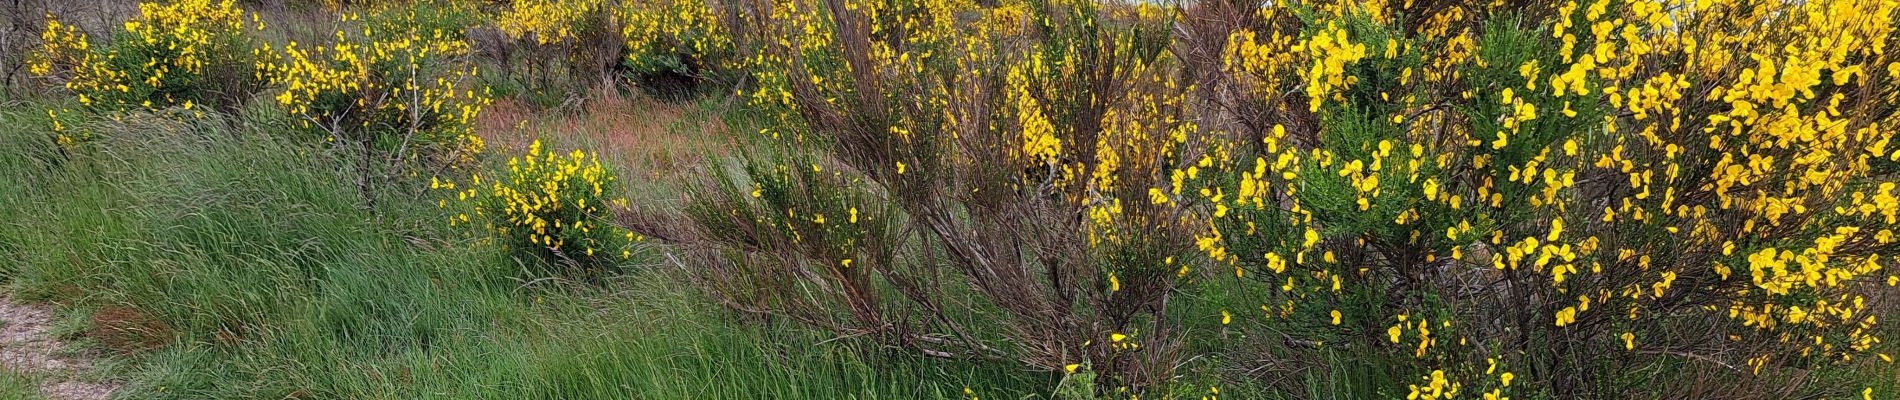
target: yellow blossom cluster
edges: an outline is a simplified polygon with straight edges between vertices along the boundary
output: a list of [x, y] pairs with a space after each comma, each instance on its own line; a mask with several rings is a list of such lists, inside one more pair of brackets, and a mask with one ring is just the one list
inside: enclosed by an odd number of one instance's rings
[[1027, 72], [1013, 70], [1010, 80], [1012, 95], [1016, 100], [1017, 123], [1021, 126], [1022, 157], [1033, 164], [1050, 165], [1058, 164], [1062, 146], [1061, 140], [1055, 136], [1054, 126], [1044, 114], [1040, 103], [1028, 89], [1025, 74], [1047, 74], [1047, 70], [1042, 70], [1043, 63], [1040, 58], [1033, 58], [1029, 64]]
[[[611, 191], [618, 187], [615, 175], [601, 164], [599, 158], [579, 150], [564, 154], [544, 149], [540, 140], [530, 144], [525, 154], [508, 160], [506, 173], [484, 179], [481, 173], [472, 174], [465, 184], [459, 185], [452, 180], [432, 179], [431, 190], [455, 192], [456, 203], [470, 205], [469, 211], [451, 217], [450, 224], [483, 224], [493, 230], [509, 249], [556, 257], [555, 260], [571, 260], [592, 266], [631, 257], [630, 244], [639, 237], [610, 223], [610, 204], [625, 205], [625, 200], [613, 196]], [[448, 204], [445, 198], [438, 205], [446, 208]]]
[[[1285, 120], [1319, 119], [1288, 152], [1282, 125], [1262, 130], [1261, 156], [1228, 168], [1234, 181], [1201, 183], [1241, 194], [1209, 213], [1217, 229], [1202, 234], [1201, 249], [1211, 260], [1268, 273], [1285, 300], [1270, 309], [1305, 308], [1312, 321], [1324, 322], [1337, 303], [1369, 300], [1363, 295], [1338, 294], [1336, 280], [1375, 287], [1385, 304], [1374, 314], [1401, 315], [1429, 311], [1523, 310], [1535, 337], [1577, 342], [1539, 349], [1555, 359], [1586, 359], [1600, 351], [1642, 351], [1714, 342], [1747, 350], [1724, 361], [1760, 370], [1770, 362], [1842, 362], [1872, 351], [1879, 343], [1870, 293], [1890, 283], [1896, 155], [1887, 150], [1900, 66], [1885, 56], [1897, 12], [1891, 2], [1583, 1], [1552, 3], [1539, 30], [1504, 27], [1460, 7], [1353, 5], [1263, 8], [1257, 15], [1271, 23], [1302, 14], [1308, 28], [1239, 29], [1230, 34], [1226, 64], [1258, 102]], [[1443, 303], [1443, 285], [1455, 276], [1504, 282], [1469, 302]], [[1420, 323], [1387, 327], [1395, 351], [1424, 355], [1427, 341], [1401, 343], [1402, 336], [1426, 334]], [[1673, 321], [1731, 319], [1726, 329], [1691, 336], [1666, 329]], [[1535, 377], [1543, 384], [1570, 388], [1579, 375], [1561, 372]], [[1425, 399], [1451, 389], [1426, 383], [1413, 393]], [[1452, 350], [1499, 346], [1495, 343], [1467, 344], [1465, 326]], [[1406, 31], [1393, 30], [1397, 16], [1421, 23]], [[1317, 240], [1288, 240], [1303, 229], [1318, 231]]]
[[[1204, 130], [1188, 119], [1191, 90], [1178, 80], [1167, 48], [1168, 22], [1179, 10], [1151, 5], [1114, 5], [1087, 1], [1003, 2], [992, 7], [963, 1], [875, 2], [821, 2], [772, 0], [735, 7], [768, 15], [742, 65], [754, 83], [740, 93], [768, 121], [758, 138], [791, 149], [817, 143], [835, 149], [813, 162], [749, 167], [743, 180], [766, 183], [747, 202], [715, 201], [694, 218], [735, 245], [733, 253], [796, 254], [765, 262], [707, 261], [754, 274], [854, 261], [849, 269], [830, 269], [815, 277], [829, 294], [817, 299], [785, 299], [770, 308], [798, 316], [810, 310], [784, 306], [834, 298], [839, 302], [811, 307], [849, 306], [853, 329], [911, 331], [907, 323], [955, 332], [962, 316], [918, 320], [857, 312], [857, 308], [909, 307], [878, 296], [877, 274], [909, 274], [910, 263], [888, 257], [889, 249], [919, 240], [968, 246], [972, 241], [1044, 249], [1040, 257], [982, 253], [992, 250], [958, 249], [956, 266], [998, 306], [1009, 310], [1010, 326], [1064, 328], [1010, 330], [1006, 336], [1039, 347], [1013, 355], [1036, 367], [1072, 371], [1086, 364], [1096, 373], [1129, 380], [1167, 361], [1144, 356], [1172, 348], [1164, 329], [1046, 301], [1003, 301], [1007, 293], [1058, 292], [1137, 313], [1150, 313], [1152, 297], [1197, 271], [1169, 254], [1188, 255], [1182, 210], [1190, 205], [1172, 200], [1196, 195], [1193, 188], [1167, 185], [1171, 176], [1154, 174], [1165, 164], [1210, 167], [1230, 161], [1200, 147]], [[810, 222], [818, 214], [835, 215], [840, 198], [856, 202], [906, 201], [878, 214], [899, 213], [900, 217], [875, 220], [941, 224], [918, 230], [831, 227]], [[943, 346], [983, 349], [991, 347], [959, 338]], [[1060, 268], [1055, 281], [1020, 274]], [[1049, 218], [1035, 228], [1014, 218]], [[776, 184], [807, 173], [797, 186]], [[1071, 258], [1057, 266], [1055, 247]], [[904, 238], [924, 232], [947, 237]]]
[[[293, 41], [276, 48], [259, 50], [276, 62], [260, 63], [257, 74], [279, 90], [273, 99], [304, 127], [321, 132], [328, 140], [385, 147], [395, 157], [406, 160], [419, 159], [465, 164], [485, 146], [473, 133], [474, 118], [492, 101], [488, 89], [473, 82], [478, 70], [460, 60], [468, 51], [468, 46], [458, 33], [435, 30], [419, 33], [412, 24], [362, 24], [360, 15], [348, 14], [342, 20], [357, 28], [336, 31], [332, 43], [308, 46]], [[378, 31], [378, 27], [403, 30], [394, 32]]]
[[1317, 111], [1323, 102], [1336, 96], [1336, 90], [1356, 83], [1358, 77], [1345, 74], [1346, 67], [1366, 57], [1367, 53], [1365, 44], [1351, 42], [1346, 30], [1331, 21], [1326, 26], [1306, 41], [1292, 46], [1291, 51], [1309, 53], [1313, 60], [1312, 65], [1302, 72], [1301, 76], [1305, 79], [1305, 91], [1309, 99], [1310, 111]]
[[518, 40], [531, 37], [533, 41], [540, 45], [558, 44], [576, 41], [587, 29], [593, 29], [590, 19], [600, 18], [608, 6], [602, 0], [512, 0], [509, 7], [497, 17], [496, 24], [505, 35]]
[[734, 62], [730, 55], [734, 50], [730, 33], [720, 19], [724, 18], [714, 6], [719, 3], [705, 0], [644, 0], [625, 2], [614, 10], [614, 15], [621, 29], [620, 33], [625, 43], [625, 60], [636, 71], [646, 72], [674, 69], [717, 67], [723, 68], [732, 66], [718, 64]]
[[31, 73], [51, 77], [76, 96], [82, 105], [114, 108], [159, 108], [180, 105], [190, 108], [195, 103], [205, 103], [220, 88], [236, 88], [248, 73], [213, 74], [213, 67], [249, 66], [243, 58], [251, 53], [248, 32], [264, 28], [257, 18], [236, 7], [234, 0], [182, 0], [178, 1], [138, 3], [138, 15], [114, 29], [112, 42], [104, 44], [90, 43], [87, 35], [76, 27], [49, 16], [41, 36], [41, 45], [32, 56], [28, 67]]

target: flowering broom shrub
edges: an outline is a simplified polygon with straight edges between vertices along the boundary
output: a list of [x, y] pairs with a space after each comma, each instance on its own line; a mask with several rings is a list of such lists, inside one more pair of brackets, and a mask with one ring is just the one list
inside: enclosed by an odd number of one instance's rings
[[473, 120], [491, 100], [487, 90], [472, 83], [477, 70], [466, 61], [467, 45], [461, 32], [410, 21], [421, 15], [409, 9], [391, 8], [361, 24], [359, 15], [344, 15], [346, 29], [336, 32], [334, 44], [305, 46], [293, 41], [268, 52], [278, 61], [261, 65], [261, 74], [279, 89], [273, 98], [296, 122], [356, 159], [359, 190], [367, 193], [372, 187], [396, 177], [431, 175], [440, 170], [468, 165], [486, 144], [474, 134]]
[[[603, 167], [599, 159], [577, 149], [564, 155], [544, 150], [539, 140], [531, 143], [526, 154], [508, 160], [506, 173], [484, 179], [480, 173], [471, 175], [464, 188], [452, 181], [432, 180], [431, 189], [454, 191], [458, 202], [468, 204], [478, 219], [472, 222], [468, 213], [459, 214], [450, 221], [452, 225], [472, 223], [484, 224], [496, 234], [506, 249], [548, 260], [597, 270], [630, 257], [633, 234], [610, 223], [610, 204], [625, 205], [625, 200], [613, 197], [610, 191], [618, 188], [616, 177], [611, 170]], [[446, 198], [440, 205], [447, 207]]]
[[182, 106], [188, 109], [209, 102], [230, 103], [249, 96], [257, 82], [251, 69], [256, 41], [250, 33], [264, 28], [256, 17], [236, 7], [233, 0], [182, 0], [167, 2], [143, 2], [138, 4], [139, 15], [115, 28], [108, 43], [94, 43], [77, 27], [48, 16], [41, 37], [41, 45], [30, 58], [29, 72], [51, 79], [75, 95], [82, 105], [112, 109]]
[[[1877, 310], [1870, 307], [1894, 282], [1881, 266], [1893, 243], [1879, 200], [1892, 181], [1886, 149], [1900, 67], [1882, 60], [1883, 46], [1893, 35], [1893, 5], [1846, 2], [1693, 4], [1570, 2], [1521, 11], [1337, 6], [1259, 10], [1260, 30], [1240, 29], [1231, 34], [1229, 70], [1276, 123], [1231, 171], [1201, 185], [1236, 197], [1204, 199], [1217, 209], [1202, 246], [1211, 260], [1280, 284], [1260, 305], [1276, 317], [1372, 348], [1417, 358], [1423, 398], [1455, 395], [1459, 387], [1497, 397], [1510, 387], [1500, 371], [1516, 370], [1536, 389], [1564, 395], [1624, 397], [1637, 376], [1621, 374], [1667, 357], [1753, 375], [1773, 366], [1807, 368], [1875, 357]], [[1869, 40], [1837, 42], [1835, 34]]]
[[505, 36], [517, 43], [528, 75], [538, 79], [541, 89], [550, 88], [557, 72], [566, 74], [566, 83], [585, 84], [611, 79], [610, 73], [616, 70], [623, 53], [611, 2], [599, 0], [513, 0], [497, 17], [496, 25]]
[[716, 3], [699, 0], [652, 0], [617, 2], [594, 0], [515, 0], [499, 14], [496, 24], [502, 34], [519, 43], [527, 60], [528, 73], [545, 81], [551, 77], [550, 60], [566, 66], [569, 79], [593, 78], [598, 74], [625, 72], [650, 83], [663, 76], [693, 80], [704, 78], [709, 73], [729, 70], [734, 60], [732, 43]]
[[730, 34], [722, 20], [725, 16], [717, 7], [720, 3], [703, 0], [643, 0], [625, 2], [614, 10], [626, 45], [624, 61], [633, 74], [649, 75], [665, 73], [693, 76], [701, 76], [719, 73], [735, 68], [731, 63], [738, 61]]
[[496, 17], [484, 7], [486, 2], [479, 0], [400, 0], [367, 6], [361, 21], [365, 32], [372, 37], [381, 40], [394, 40], [406, 37], [427, 38], [432, 41], [469, 41], [467, 31], [472, 27], [493, 22]]
[[[986, 6], [952, 1], [876, 2], [760, 0], [727, 5], [767, 16], [740, 29], [754, 86], [743, 93], [778, 154], [752, 157], [732, 175], [715, 166], [682, 227], [635, 217], [638, 229], [682, 243], [703, 267], [699, 277], [734, 309], [790, 316], [822, 328], [877, 337], [939, 357], [1009, 357], [1047, 370], [1092, 372], [1102, 390], [1166, 391], [1186, 359], [1228, 379], [1337, 367], [1312, 362], [1341, 352], [1397, 384], [1356, 388], [1355, 397], [1495, 398], [1548, 396], [1608, 398], [1718, 390], [1877, 396], [1875, 381], [1802, 379], [1798, 371], [1894, 368], [1878, 320], [1893, 315], [1894, 152], [1887, 150], [1899, 100], [1900, 65], [1884, 54], [1895, 37], [1896, 5], [1878, 2], [1541, 2], [1511, 6], [1398, 2], [1261, 5], [1249, 2], [1204, 2], [1187, 8], [1044, 0]], [[1741, 383], [1725, 389], [1645, 371], [1723, 376]]]
[[600, 28], [594, 24], [602, 23], [601, 17], [605, 14], [607, 3], [597, 0], [513, 0], [509, 8], [501, 13], [497, 21], [498, 27], [506, 34], [513, 38], [530, 40], [542, 45], [576, 41], [582, 36], [592, 34]]
[[743, 95], [769, 122], [760, 139], [780, 145], [776, 153], [752, 158], [735, 177], [716, 167], [713, 179], [689, 204], [690, 225], [652, 222], [641, 231], [687, 244], [708, 285], [738, 310], [786, 315], [815, 326], [879, 338], [940, 357], [1008, 357], [1049, 371], [1088, 369], [1125, 388], [1162, 386], [1178, 357], [1181, 339], [1164, 311], [1193, 254], [1193, 225], [1180, 218], [1185, 204], [1149, 202], [1150, 190], [1167, 178], [1150, 173], [1163, 166], [1205, 161], [1206, 136], [1185, 118], [1185, 102], [1167, 71], [1165, 10], [1149, 7], [1102, 12], [1089, 1], [1028, 5], [990, 11], [959, 3], [846, 4], [775, 1], [742, 6], [767, 13], [773, 22], [751, 37], [770, 38], [748, 64], [762, 67], [751, 72], [759, 85]]

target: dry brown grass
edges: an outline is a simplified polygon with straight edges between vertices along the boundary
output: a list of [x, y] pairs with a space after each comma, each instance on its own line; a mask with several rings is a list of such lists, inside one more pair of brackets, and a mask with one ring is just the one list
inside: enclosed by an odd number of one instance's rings
[[623, 95], [610, 90], [592, 92], [581, 102], [557, 109], [541, 109], [524, 102], [502, 99], [486, 108], [476, 122], [477, 135], [487, 142], [489, 154], [504, 158], [523, 152], [530, 142], [538, 139], [557, 150], [582, 149], [597, 154], [617, 170], [626, 187], [642, 189], [635, 200], [658, 200], [649, 196], [673, 196], [702, 162], [728, 156], [739, 141], [713, 112], [699, 109], [694, 104], [665, 102], [641, 95]]
[[114, 306], [100, 309], [91, 316], [91, 329], [87, 334], [105, 347], [114, 351], [128, 354], [141, 353], [159, 348], [168, 344], [172, 338], [171, 330], [161, 321], [135, 308], [124, 306]]

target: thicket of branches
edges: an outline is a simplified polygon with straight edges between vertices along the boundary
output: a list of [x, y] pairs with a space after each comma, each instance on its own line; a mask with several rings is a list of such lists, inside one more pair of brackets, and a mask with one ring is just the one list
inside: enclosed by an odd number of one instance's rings
[[1043, 1], [993, 3], [786, 1], [731, 1], [718, 8], [747, 13], [733, 31], [752, 83], [743, 91], [772, 145], [735, 165], [710, 165], [685, 217], [633, 212], [627, 224], [684, 245], [688, 268], [730, 306], [949, 357], [1007, 358], [1048, 370], [1091, 371], [1102, 388], [1142, 391], [1169, 385], [1190, 363], [1261, 380], [1314, 367], [1314, 354], [1343, 351], [1410, 387], [1368, 389], [1367, 395], [1550, 395], [1615, 398], [1646, 390], [1703, 390], [1695, 382], [1654, 382], [1660, 370], [1735, 378], [1734, 396], [1859, 392], [1858, 383], [1789, 380], [1789, 372], [1890, 360], [1880, 346], [1878, 318], [1890, 314], [1894, 163], [1889, 150], [1900, 68], [1885, 55], [1897, 15], [1890, 6], [1856, 2], [1548, 2], [1489, 6], [1455, 3], [1321, 3], [1259, 6], [1243, 2], [1200, 2], [1189, 6]]

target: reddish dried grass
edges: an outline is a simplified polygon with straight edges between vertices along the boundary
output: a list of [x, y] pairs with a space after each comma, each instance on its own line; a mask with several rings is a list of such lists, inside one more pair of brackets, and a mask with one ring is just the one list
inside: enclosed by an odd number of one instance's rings
[[138, 353], [158, 349], [170, 343], [172, 338], [171, 330], [161, 321], [137, 309], [126, 306], [109, 306], [101, 309], [92, 315], [92, 330], [87, 334], [107, 348], [122, 353]]
[[563, 146], [588, 148], [623, 171], [622, 177], [639, 181], [675, 181], [703, 160], [725, 156], [735, 144], [724, 123], [715, 118], [698, 115], [686, 105], [664, 102], [643, 96], [623, 96], [609, 89], [591, 94], [570, 112], [559, 109], [538, 109], [525, 103], [503, 99], [489, 106], [476, 121], [477, 135], [486, 141], [492, 154], [512, 154], [520, 152], [536, 139], [545, 139]]

